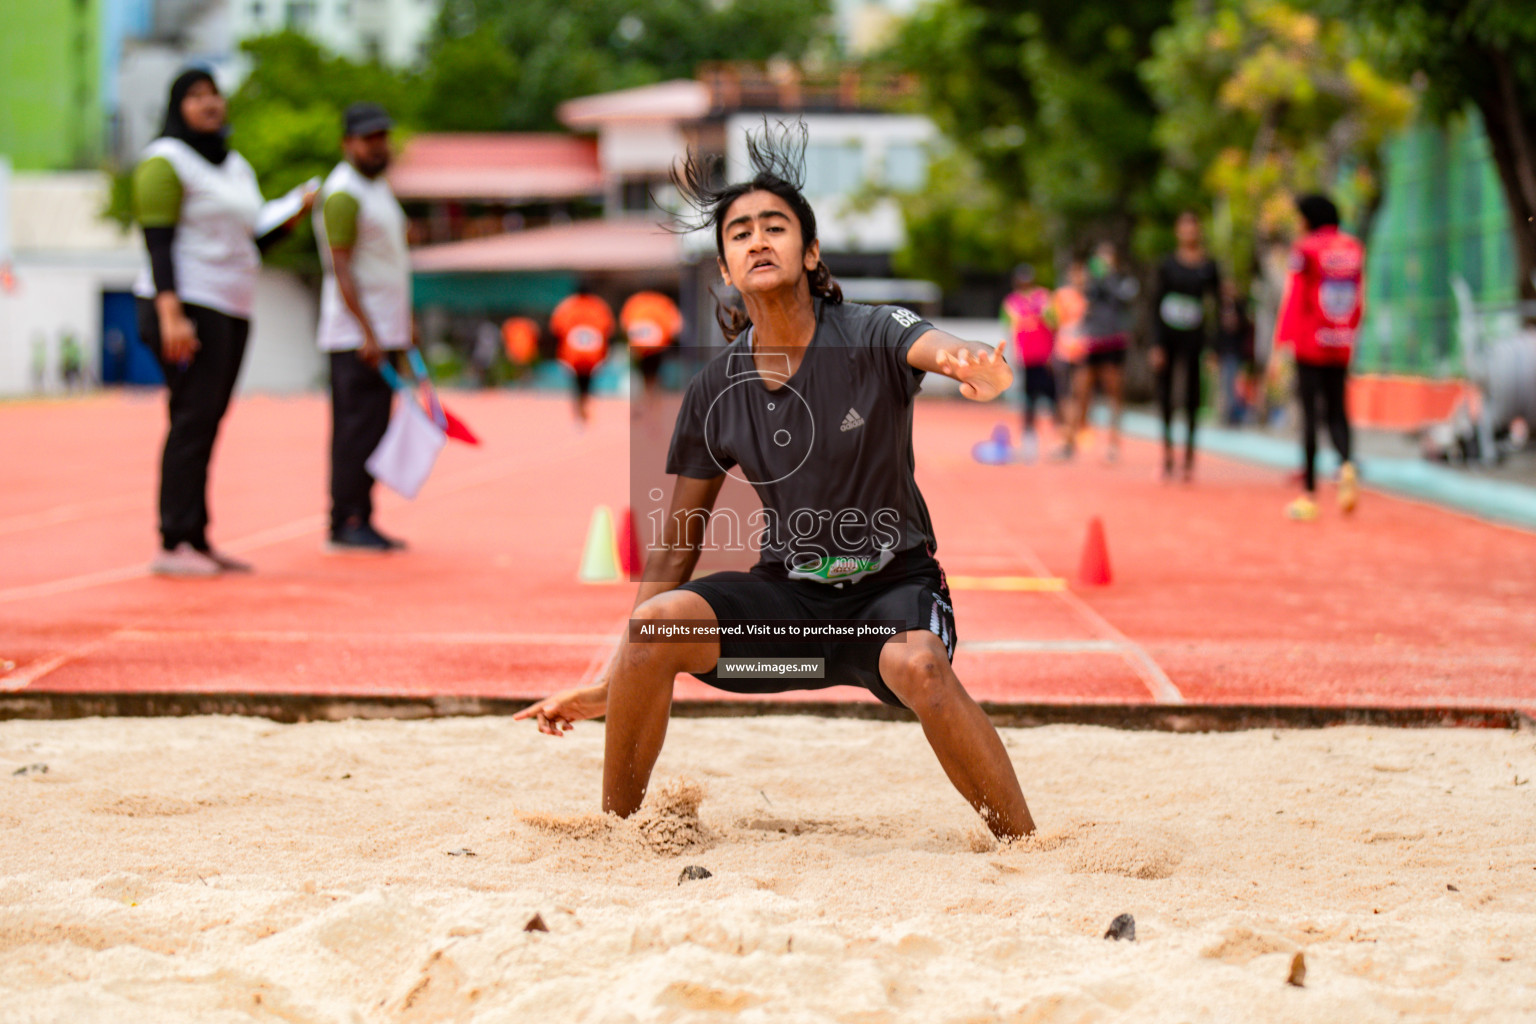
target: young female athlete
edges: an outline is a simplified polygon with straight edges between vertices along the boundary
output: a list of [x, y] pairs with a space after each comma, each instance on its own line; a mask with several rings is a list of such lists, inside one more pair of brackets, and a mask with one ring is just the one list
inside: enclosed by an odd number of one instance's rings
[[[996, 731], [951, 670], [956, 626], [929, 516], [913, 477], [912, 406], [925, 371], [959, 379], [964, 396], [983, 402], [1007, 391], [1013, 377], [1001, 350], [948, 336], [902, 308], [847, 305], [820, 256], [814, 214], [800, 190], [806, 129], [782, 128], [748, 141], [754, 177], [744, 184], [716, 185], [717, 165], [690, 155], [674, 182], [716, 237], [721, 278], [741, 293], [747, 315], [721, 316], [730, 345], [693, 378], [680, 409], [666, 468], [677, 477], [663, 544], [648, 559], [631, 625], [604, 677], [595, 685], [554, 695], [517, 714], [536, 718], [541, 731], [557, 736], [580, 720], [607, 714], [603, 810], [626, 817], [640, 807], [666, 734], [675, 675], [685, 671], [720, 689], [756, 693], [847, 684], [866, 687], [884, 702], [912, 709], [950, 780], [1000, 839], [1028, 834], [1035, 828], [1012, 765]], [[721, 572], [690, 581], [711, 512], [727, 473], [751, 482], [761, 500], [760, 562], [749, 572]], [[835, 623], [887, 623], [895, 632], [881, 643], [832, 638], [809, 644], [732, 634], [732, 630], [762, 621], [798, 628]], [[824, 658], [824, 679], [734, 678], [722, 659], [777, 659]], [[706, 635], [681, 642], [638, 642], [646, 626], [670, 622], [706, 627]]]

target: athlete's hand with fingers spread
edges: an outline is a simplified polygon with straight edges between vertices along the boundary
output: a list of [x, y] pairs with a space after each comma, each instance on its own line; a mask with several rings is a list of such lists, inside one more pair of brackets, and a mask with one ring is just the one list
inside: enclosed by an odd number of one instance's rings
[[962, 347], [956, 351], [941, 350], [936, 357], [940, 372], [959, 381], [962, 396], [977, 401], [988, 401], [1007, 390], [1014, 378], [1004, 356], [1005, 343], [999, 343], [995, 349], [985, 349], [974, 353]]
[[535, 717], [540, 732], [553, 736], [560, 736], [569, 731], [577, 721], [603, 716], [606, 711], [608, 686], [604, 685], [566, 690], [544, 699], [514, 714], [514, 721]]

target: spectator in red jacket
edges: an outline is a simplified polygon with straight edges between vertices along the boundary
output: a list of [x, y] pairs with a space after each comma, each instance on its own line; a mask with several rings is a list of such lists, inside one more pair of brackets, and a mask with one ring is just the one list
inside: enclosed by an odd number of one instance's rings
[[1276, 329], [1275, 349], [1289, 348], [1294, 351], [1302, 424], [1304, 493], [1287, 507], [1289, 517], [1305, 522], [1317, 518], [1315, 467], [1318, 416], [1326, 420], [1331, 440], [1342, 462], [1337, 495], [1340, 510], [1350, 514], [1358, 502], [1358, 479], [1351, 453], [1351, 435], [1345, 404], [1347, 374], [1363, 309], [1364, 248], [1359, 240], [1339, 230], [1339, 214], [1333, 202], [1322, 195], [1307, 195], [1296, 201], [1307, 232], [1296, 244]]

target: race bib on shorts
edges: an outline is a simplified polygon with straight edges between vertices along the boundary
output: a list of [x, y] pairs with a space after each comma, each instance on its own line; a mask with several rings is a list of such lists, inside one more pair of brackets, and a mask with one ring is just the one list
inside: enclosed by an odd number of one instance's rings
[[1168, 292], [1161, 301], [1159, 312], [1163, 323], [1172, 329], [1182, 331], [1191, 331], [1201, 326], [1204, 316], [1204, 304], [1200, 299], [1178, 292]]

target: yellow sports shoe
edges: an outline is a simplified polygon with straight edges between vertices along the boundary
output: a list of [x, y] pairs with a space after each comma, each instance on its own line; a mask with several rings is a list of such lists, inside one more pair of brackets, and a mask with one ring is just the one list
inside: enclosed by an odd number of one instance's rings
[[1342, 512], [1346, 514], [1352, 513], [1358, 504], [1359, 496], [1359, 490], [1357, 472], [1352, 462], [1345, 462], [1341, 467], [1337, 490], [1337, 501]]
[[1302, 495], [1286, 506], [1286, 516], [1294, 521], [1307, 522], [1315, 520], [1318, 516], [1318, 509], [1315, 501], [1310, 496]]

